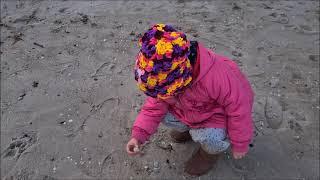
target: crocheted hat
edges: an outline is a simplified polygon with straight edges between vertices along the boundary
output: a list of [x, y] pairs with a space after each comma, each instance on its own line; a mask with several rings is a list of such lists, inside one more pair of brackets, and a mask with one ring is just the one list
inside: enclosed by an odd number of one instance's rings
[[136, 59], [135, 70], [135, 79], [138, 83], [138, 87], [148, 96], [163, 99], [176, 95], [189, 85], [192, 79], [192, 67], [188, 58], [190, 47], [190, 43], [183, 32], [179, 32], [169, 25], [161, 24], [156, 24], [151, 27], [138, 42], [141, 47]]

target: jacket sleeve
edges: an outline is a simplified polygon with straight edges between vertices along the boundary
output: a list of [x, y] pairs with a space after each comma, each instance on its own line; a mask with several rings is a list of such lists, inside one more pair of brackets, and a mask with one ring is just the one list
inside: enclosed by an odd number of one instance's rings
[[224, 107], [227, 118], [227, 130], [229, 138], [231, 143], [231, 147], [233, 152], [247, 152], [249, 144], [251, 141], [253, 134], [253, 123], [251, 115], [253, 99], [253, 93], [250, 86], [249, 82], [240, 78], [240, 73], [241, 72], [237, 73], [226, 65], [220, 65], [213, 69], [214, 72], [212, 76], [212, 89], [208, 90], [211, 97]]
[[168, 104], [163, 101], [161, 101], [151, 97], [148, 97], [145, 101], [145, 102], [143, 106], [134, 123], [132, 130], [132, 137], [136, 138], [138, 140], [142, 143], [149, 139], [151, 135], [153, 135], [156, 131], [160, 123], [168, 111]]

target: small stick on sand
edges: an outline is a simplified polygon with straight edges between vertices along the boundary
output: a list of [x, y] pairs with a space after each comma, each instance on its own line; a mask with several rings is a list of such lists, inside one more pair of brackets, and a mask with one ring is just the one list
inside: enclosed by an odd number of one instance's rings
[[33, 43], [33, 44], [39, 47], [44, 48], [44, 46], [36, 42]]

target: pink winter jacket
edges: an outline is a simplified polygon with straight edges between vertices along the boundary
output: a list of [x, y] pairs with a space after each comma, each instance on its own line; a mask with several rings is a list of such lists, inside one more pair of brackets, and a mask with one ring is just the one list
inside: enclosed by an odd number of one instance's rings
[[200, 71], [198, 77], [188, 89], [182, 94], [176, 97], [173, 102], [168, 102], [150, 97], [147, 98], [140, 112], [137, 117], [132, 130], [132, 137], [136, 138], [142, 143], [146, 141], [151, 135], [155, 133], [160, 123], [168, 112], [172, 113], [178, 120], [192, 128], [226, 128], [233, 152], [247, 152], [249, 144], [252, 138], [253, 132], [253, 124], [251, 114], [253, 102], [254, 94], [247, 79], [235, 63], [227, 58], [214, 53], [206, 48], [199, 42], [198, 51], [198, 57], [200, 61]]

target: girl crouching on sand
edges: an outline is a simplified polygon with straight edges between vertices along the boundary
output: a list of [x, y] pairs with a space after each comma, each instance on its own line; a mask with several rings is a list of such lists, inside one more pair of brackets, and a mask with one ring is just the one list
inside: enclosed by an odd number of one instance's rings
[[200, 147], [197, 151], [186, 163], [185, 171], [192, 175], [201, 175], [209, 171], [215, 164], [220, 154], [225, 151], [231, 146], [234, 159], [239, 159], [244, 157], [248, 151], [248, 146], [252, 138], [253, 132], [253, 126], [251, 114], [254, 94], [247, 79], [240, 71], [237, 65], [232, 61], [207, 49], [200, 42], [194, 41], [188, 41], [186, 36], [183, 32], [179, 32], [170, 25], [156, 24], [147, 31], [140, 40], [141, 48], [136, 58], [135, 71], [135, 76], [139, 89], [143, 91], [147, 96], [145, 103], [137, 117], [132, 129], [132, 136], [127, 145], [127, 153], [130, 155], [137, 155], [136, 149], [153, 135], [161, 122], [165, 125], [173, 129], [170, 134], [173, 139], [177, 142], [183, 142], [191, 140], [200, 143]]

